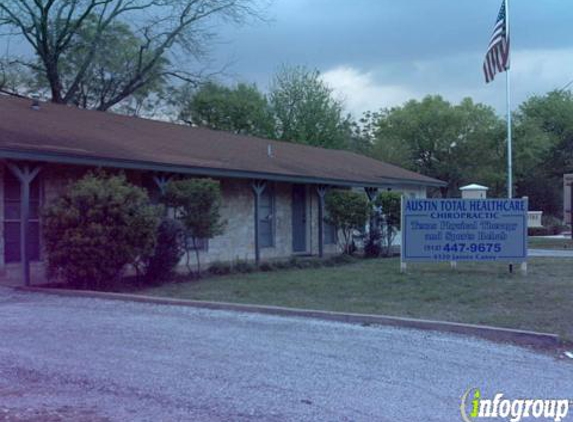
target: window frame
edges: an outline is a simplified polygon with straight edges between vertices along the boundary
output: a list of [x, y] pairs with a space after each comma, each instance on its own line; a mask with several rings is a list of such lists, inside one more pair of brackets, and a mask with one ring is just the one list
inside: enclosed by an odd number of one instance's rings
[[[20, 249], [22, 240], [20, 236], [22, 221], [22, 210], [21, 183], [17, 176], [12, 173], [11, 170], [5, 167], [2, 176], [2, 204], [3, 208], [2, 213], [2, 222], [4, 250], [3, 257], [4, 264], [21, 264], [22, 258]], [[35, 217], [29, 217], [28, 223], [30, 228], [31, 225], [37, 225], [37, 237], [30, 234], [30, 229], [28, 232], [28, 241], [31, 240], [37, 244], [37, 256], [30, 256], [30, 262], [40, 262], [43, 258], [43, 252], [42, 231], [40, 215], [41, 207], [44, 201], [44, 186], [43, 179], [38, 174], [30, 184], [38, 183], [38, 189], [37, 199], [32, 196], [33, 189], [30, 189], [30, 211], [36, 206], [37, 212]], [[18, 228], [18, 259], [8, 259], [7, 254], [7, 249], [6, 224], [17, 224]], [[18, 200], [7, 198], [6, 191], [7, 193], [6, 184], [11, 179], [17, 182], [18, 190]], [[10, 202], [19, 205], [19, 218], [7, 218], [7, 209], [6, 205]], [[30, 249], [30, 243], [28, 243], [28, 249]]]
[[[328, 213], [325, 206], [323, 212], [323, 245], [336, 245], [338, 242], [338, 228], [334, 225], [327, 222], [328, 217]], [[327, 238], [327, 233], [331, 233], [332, 239]]]
[[187, 235], [185, 241], [188, 247], [188, 251], [195, 251], [197, 250], [201, 252], [208, 252], [209, 250], [209, 239], [207, 238], [198, 238], [197, 240], [199, 244], [199, 245], [196, 249], [193, 245], [193, 236], [188, 236]]
[[336, 245], [338, 241], [338, 229], [333, 225], [329, 223], [323, 219], [323, 241], [325, 245]]
[[[261, 249], [266, 248], [272, 248], [276, 247], [276, 194], [274, 185], [267, 183], [266, 187], [261, 194], [258, 205], [259, 207], [258, 213], [259, 221], [258, 220], [259, 228], [258, 232], [259, 240], [258, 238], [259, 245]], [[270, 213], [263, 219], [261, 212], [261, 204], [263, 195], [269, 195], [270, 203]], [[261, 223], [265, 222], [266, 220], [270, 220], [270, 232], [269, 230], [270, 238], [270, 242], [264, 242], [262, 236]]]

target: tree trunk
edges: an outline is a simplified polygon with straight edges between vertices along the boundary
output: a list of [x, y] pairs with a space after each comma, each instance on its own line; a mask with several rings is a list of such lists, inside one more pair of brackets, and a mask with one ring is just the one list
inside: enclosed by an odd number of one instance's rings
[[199, 250], [197, 244], [196, 237], [193, 237], [193, 242], [196, 256], [197, 266], [197, 278], [200, 278], [201, 276], [200, 259], [200, 255]]
[[185, 246], [186, 244], [185, 250], [186, 262], [186, 266], [188, 270], [188, 274], [191, 275], [193, 274], [193, 271], [191, 267], [190, 260], [190, 249], [188, 246], [188, 240], [185, 240]]

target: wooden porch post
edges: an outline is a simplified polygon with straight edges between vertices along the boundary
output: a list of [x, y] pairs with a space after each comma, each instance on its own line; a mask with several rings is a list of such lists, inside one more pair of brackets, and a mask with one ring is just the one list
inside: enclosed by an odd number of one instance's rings
[[20, 166], [14, 163], [8, 162], [7, 166], [20, 181], [21, 196], [20, 235], [20, 245], [22, 268], [22, 275], [25, 285], [26, 286], [30, 286], [30, 270], [28, 244], [29, 223], [30, 205], [30, 185], [41, 169], [40, 165], [32, 167], [27, 164]]
[[254, 225], [255, 247], [255, 262], [258, 267], [260, 263], [260, 244], [259, 239], [260, 223], [259, 214], [260, 202], [260, 198], [266, 187], [266, 181], [256, 180], [252, 182], [252, 186], [254, 197]]
[[324, 200], [328, 187], [323, 185], [316, 186], [316, 190], [318, 199], [318, 236], [319, 256], [321, 259], [324, 255]]

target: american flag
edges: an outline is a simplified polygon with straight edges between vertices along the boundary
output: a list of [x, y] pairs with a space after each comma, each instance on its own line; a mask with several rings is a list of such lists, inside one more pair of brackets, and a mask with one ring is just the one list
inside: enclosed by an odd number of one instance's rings
[[503, 72], [508, 70], [510, 65], [509, 56], [509, 49], [510, 41], [506, 26], [506, 5], [504, 0], [501, 7], [488, 48], [484, 62], [483, 67], [486, 83], [493, 81], [496, 74]]

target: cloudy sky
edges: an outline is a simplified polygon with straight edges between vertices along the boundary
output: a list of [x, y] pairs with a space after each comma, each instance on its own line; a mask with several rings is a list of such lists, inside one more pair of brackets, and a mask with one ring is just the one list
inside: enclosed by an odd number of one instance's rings
[[[276, 0], [267, 10], [269, 22], [238, 28], [226, 28], [221, 36], [225, 42], [216, 47], [215, 58], [232, 63], [228, 70], [235, 81], [256, 82], [262, 89], [266, 88], [272, 75], [282, 63], [300, 64], [319, 69], [327, 81], [345, 101], [347, 109], [357, 116], [363, 111], [401, 104], [410, 98], [421, 98], [428, 94], [440, 94], [452, 101], [458, 101], [467, 96], [493, 106], [502, 114], [505, 108], [505, 75], [499, 76], [493, 84], [485, 85], [482, 70], [482, 61], [501, 4], [500, 0]], [[573, 0], [511, 0], [512, 48], [512, 100], [516, 106], [529, 96], [561, 88], [573, 79]]]
[[[505, 109], [505, 78], [502, 74], [491, 84], [485, 85], [482, 69], [484, 55], [502, 0], [254, 0], [272, 2], [266, 11], [266, 21], [239, 27], [228, 25], [214, 28], [220, 35], [212, 56], [215, 69], [228, 64], [226, 82], [253, 82], [263, 89], [267, 89], [273, 74], [282, 64], [303, 65], [320, 70], [325, 80], [345, 103], [347, 110], [357, 117], [364, 111], [401, 104], [412, 98], [419, 99], [429, 94], [439, 94], [454, 102], [468, 96], [494, 107], [501, 114]], [[573, 80], [573, 0], [510, 0], [512, 31], [512, 99], [514, 107], [530, 96], [561, 88]], [[10, 46], [11, 52], [21, 52], [23, 47], [12, 40]], [[0, 41], [0, 53], [6, 53], [6, 40], [5, 36]]]

